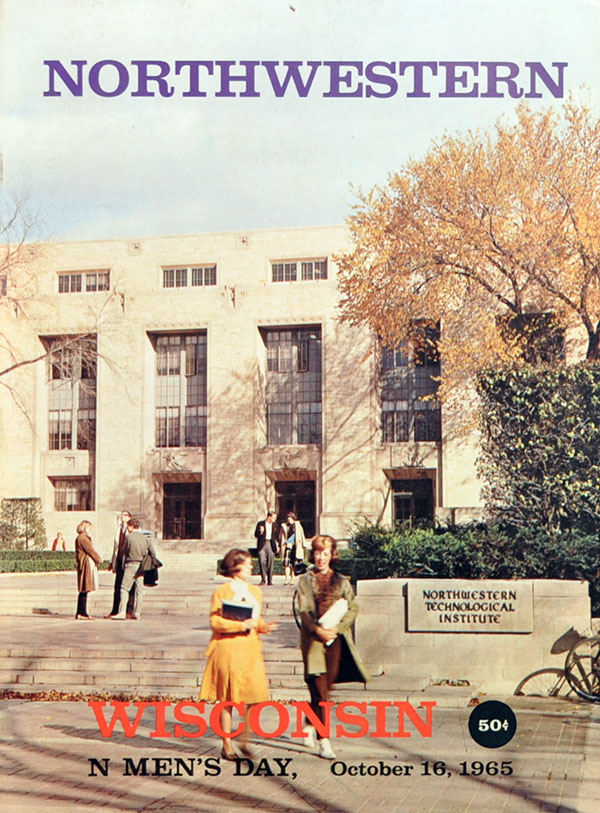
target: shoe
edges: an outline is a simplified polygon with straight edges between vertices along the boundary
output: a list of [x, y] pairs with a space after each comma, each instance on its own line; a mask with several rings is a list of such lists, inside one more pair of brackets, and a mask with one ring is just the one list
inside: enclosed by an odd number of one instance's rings
[[234, 761], [238, 758], [237, 757], [234, 751], [229, 752], [222, 748], [220, 754], [221, 758], [222, 758], [228, 761]]
[[88, 615], [76, 614], [75, 619], [78, 620], [95, 620], [94, 617]]
[[106, 619], [109, 619], [114, 617], [116, 615], [112, 613], [110, 613], [103, 617]]
[[264, 581], [260, 581], [259, 584], [260, 586], [265, 585], [265, 581], [263, 580]]
[[326, 738], [319, 740], [319, 757], [326, 759], [335, 759], [336, 755], [331, 746], [330, 740]]
[[126, 620], [126, 615], [124, 614], [119, 614], [111, 616], [111, 620]]
[[316, 743], [315, 728], [309, 725], [301, 730], [308, 736], [301, 738], [300, 743], [301, 744], [307, 747], [315, 747]]
[[140, 620], [140, 616], [138, 615], [131, 615], [127, 617], [127, 618], [131, 620]]

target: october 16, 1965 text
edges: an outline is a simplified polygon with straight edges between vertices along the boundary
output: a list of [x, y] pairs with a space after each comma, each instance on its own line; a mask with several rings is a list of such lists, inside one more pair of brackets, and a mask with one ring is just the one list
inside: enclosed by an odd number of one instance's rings
[[[411, 776], [450, 777], [455, 774], [466, 776], [509, 776], [513, 774], [512, 760], [459, 762], [459, 769], [449, 769], [445, 760], [422, 761], [416, 765], [391, 761], [378, 760], [355, 762], [336, 760], [330, 764], [330, 773], [337, 777], [343, 776], [360, 777], [386, 776], [405, 777]], [[203, 758], [139, 757], [135, 758], [123, 757], [121, 771], [123, 776], [138, 777], [192, 777], [198, 774], [216, 777], [222, 773], [221, 759], [216, 757]], [[270, 758], [254, 759], [239, 757], [234, 762], [232, 777], [283, 777], [293, 781], [299, 776], [292, 766], [293, 758]], [[89, 767], [88, 776], [95, 777], [108, 776], [112, 769], [111, 759], [88, 757]]]

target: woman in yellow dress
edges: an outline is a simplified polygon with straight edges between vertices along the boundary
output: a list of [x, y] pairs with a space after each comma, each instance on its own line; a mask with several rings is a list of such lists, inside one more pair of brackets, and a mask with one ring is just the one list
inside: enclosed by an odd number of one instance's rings
[[[247, 712], [250, 705], [270, 700], [269, 691], [259, 635], [270, 632], [277, 626], [276, 622], [268, 623], [261, 618], [262, 600], [262, 590], [249, 582], [252, 572], [252, 559], [249, 551], [235, 548], [228, 552], [222, 561], [221, 570], [223, 575], [230, 577], [230, 581], [218, 587], [213, 593], [210, 615], [212, 637], [206, 652], [208, 660], [203, 677], [200, 693], [201, 699], [216, 701], [231, 701], [244, 704]], [[244, 605], [251, 609], [251, 615], [243, 621], [225, 617], [232, 612], [223, 606], [223, 602], [237, 606]], [[223, 737], [221, 755], [225, 759], [235, 759], [236, 755], [230, 737]], [[232, 730], [232, 710], [228, 708], [221, 711], [221, 725], [224, 732], [230, 734]], [[244, 720], [241, 751], [248, 754], [246, 720]]]

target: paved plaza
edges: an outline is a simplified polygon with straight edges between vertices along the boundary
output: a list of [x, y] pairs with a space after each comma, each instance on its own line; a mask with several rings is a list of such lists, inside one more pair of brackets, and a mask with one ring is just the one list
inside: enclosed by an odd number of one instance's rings
[[[337, 760], [328, 763], [291, 736], [293, 725], [274, 738], [254, 738], [252, 761], [228, 762], [219, 759], [220, 741], [210, 729], [200, 737], [175, 736], [175, 702], [166, 709], [163, 731], [158, 731], [153, 707], [146, 708], [134, 736], [127, 737], [118, 723], [111, 737], [103, 737], [97, 721], [86, 700], [45, 702], [21, 698], [0, 700], [0, 771], [2, 776], [1, 811], [25, 811], [49, 808], [65, 810], [264, 811], [418, 811], [458, 812], [487, 810], [520, 813], [531, 810], [595, 813], [600, 809], [600, 707], [573, 699], [470, 696], [469, 691], [443, 692], [433, 687], [407, 695], [388, 680], [375, 695], [379, 701], [410, 702], [424, 720], [420, 700], [436, 702], [430, 738], [407, 716], [404, 736], [369, 736], [369, 732], [398, 732], [398, 707], [388, 709], [383, 730], [370, 692], [345, 690], [345, 699], [366, 702], [367, 733], [364, 737], [333, 737]], [[67, 648], [73, 665], [86, 647], [160, 647], [167, 655], [195, 642], [200, 653], [208, 639], [207, 617], [149, 614], [139, 622], [110, 622], [78, 623], [70, 616], [29, 614], [0, 616], [0, 646], [7, 650], [25, 642], [41, 648], [48, 645]], [[499, 749], [483, 748], [470, 738], [468, 722], [474, 702], [499, 698], [510, 705], [518, 718], [515, 738]], [[269, 645], [285, 652], [294, 646], [295, 628], [282, 622], [280, 638]], [[275, 695], [293, 715], [290, 701], [307, 698], [303, 690]], [[260, 719], [266, 731], [275, 730], [277, 707], [266, 709]], [[273, 595], [285, 588], [276, 584]], [[103, 709], [110, 720], [109, 705]]]
[[[50, 703], [15, 700], [1, 702], [3, 791], [0, 806], [3, 811], [51, 808], [86, 810], [242, 811], [247, 810], [292, 811], [436, 811], [443, 813], [486, 810], [519, 813], [532, 810], [596, 813], [600, 803], [600, 708], [562, 700], [507, 698], [517, 715], [518, 729], [513, 741], [501, 749], [485, 749], [472, 742], [467, 729], [470, 708], [443, 708], [434, 710], [433, 737], [425, 739], [407, 725], [411, 738], [346, 738], [335, 741], [338, 760], [328, 763], [287, 735], [255, 743], [252, 761], [242, 760], [237, 764], [219, 760], [219, 741], [211, 734], [193, 740], [178, 738], [151, 738], [155, 717], [149, 714], [133, 738], [126, 738], [119, 728], [109, 740], [102, 737], [92, 711], [84, 701]], [[493, 771], [493, 762], [511, 766], [511, 776], [478, 774], [482, 765]], [[174, 732], [168, 712], [166, 730]], [[98, 769], [98, 764], [109, 771], [105, 777]]]

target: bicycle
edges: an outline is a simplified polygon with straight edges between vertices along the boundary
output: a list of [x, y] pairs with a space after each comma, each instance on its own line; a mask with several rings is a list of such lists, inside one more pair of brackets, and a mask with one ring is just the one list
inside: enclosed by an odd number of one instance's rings
[[600, 635], [591, 637], [583, 637], [573, 645], [566, 657], [565, 666], [566, 678], [571, 688], [581, 697], [591, 702], [600, 702]]

